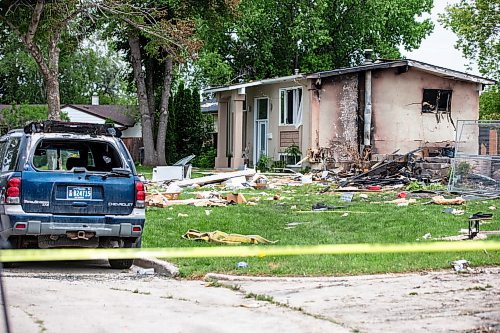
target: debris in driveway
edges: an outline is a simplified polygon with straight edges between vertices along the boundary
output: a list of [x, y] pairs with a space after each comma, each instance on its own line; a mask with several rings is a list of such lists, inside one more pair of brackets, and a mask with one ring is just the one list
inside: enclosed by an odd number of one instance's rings
[[447, 205], [461, 205], [465, 203], [465, 201], [462, 197], [458, 197], [451, 199], [447, 199], [442, 196], [435, 196], [433, 197], [432, 198], [432, 202], [436, 204]]
[[469, 268], [470, 262], [466, 260], [462, 259], [460, 260], [458, 260], [451, 262], [451, 264], [453, 268], [456, 272], [461, 272]]
[[462, 215], [464, 214], [464, 210], [461, 210], [453, 208], [447, 208], [441, 211], [444, 213], [451, 214], [457, 216]]
[[231, 244], [235, 245], [243, 243], [256, 244], [273, 244], [277, 242], [268, 240], [259, 235], [252, 235], [230, 234], [218, 230], [211, 232], [201, 232], [197, 230], [190, 229], [181, 237], [189, 240], [196, 240], [209, 242], [213, 242], [223, 244]]
[[137, 271], [137, 274], [142, 275], [154, 275], [155, 273], [155, 272], [154, 268], [142, 268]]

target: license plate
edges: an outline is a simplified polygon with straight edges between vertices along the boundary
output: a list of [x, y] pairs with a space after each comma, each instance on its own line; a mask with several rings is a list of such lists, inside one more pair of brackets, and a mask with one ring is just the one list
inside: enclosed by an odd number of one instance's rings
[[67, 199], [87, 200], [91, 200], [92, 198], [92, 187], [86, 187], [68, 186], [67, 189]]

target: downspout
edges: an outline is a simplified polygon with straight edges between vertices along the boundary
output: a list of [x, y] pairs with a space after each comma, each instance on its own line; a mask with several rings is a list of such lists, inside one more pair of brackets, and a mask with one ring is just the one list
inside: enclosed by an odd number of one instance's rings
[[[365, 153], [371, 146], [371, 130], [372, 124], [371, 126], [372, 112], [372, 74], [370, 69], [365, 72], [365, 97], [364, 120], [364, 134], [363, 138], [364, 138], [363, 142]], [[372, 64], [371, 56], [373, 50], [365, 50], [365, 64]]]

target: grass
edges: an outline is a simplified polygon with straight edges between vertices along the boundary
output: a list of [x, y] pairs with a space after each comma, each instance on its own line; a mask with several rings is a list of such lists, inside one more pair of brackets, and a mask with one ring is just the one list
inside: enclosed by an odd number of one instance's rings
[[[446, 206], [438, 205], [423, 205], [430, 199], [418, 199], [418, 204], [400, 208], [394, 204], [374, 204], [370, 202], [395, 199], [395, 193], [370, 193], [368, 200], [363, 200], [356, 193], [352, 203], [341, 203], [339, 194], [319, 194], [320, 187], [316, 185], [299, 187], [287, 187], [280, 190], [283, 200], [279, 201], [268, 200], [276, 191], [263, 191], [249, 190], [241, 191], [247, 199], [254, 196], [262, 198], [255, 207], [243, 205], [211, 208], [187, 206], [173, 206], [169, 208], [157, 208], [151, 207], [147, 209], [147, 222], [143, 239], [143, 247], [207, 247], [218, 246], [210, 243], [190, 241], [180, 238], [189, 228], [204, 231], [222, 230], [229, 233], [258, 234], [270, 240], [277, 240], [277, 245], [301, 245], [363, 243], [404, 243], [433, 241], [421, 238], [429, 232], [433, 238], [457, 235], [460, 229], [468, 228], [467, 215], [480, 211], [487, 212], [489, 206], [496, 204], [500, 209], [500, 200], [471, 201], [458, 208], [467, 210], [464, 216], [441, 213]], [[374, 273], [418, 271], [450, 267], [450, 262], [459, 259], [467, 259], [474, 266], [500, 264], [500, 252], [471, 252], [454, 253], [377, 254], [355, 255], [315, 255], [282, 257], [169, 259], [180, 268], [182, 277], [198, 278], [209, 272], [246, 275], [273, 276], [307, 276], [369, 274]], [[349, 211], [348, 217], [338, 212], [311, 212], [311, 205], [317, 202], [323, 202], [330, 205], [349, 205], [341, 211]], [[496, 217], [495, 211], [491, 211], [495, 215], [493, 220], [481, 226], [482, 230], [500, 230], [500, 217]], [[307, 222], [287, 230], [287, 224], [292, 222]], [[249, 263], [247, 268], [236, 268], [240, 260]], [[182, 193], [181, 198], [193, 197], [195, 193], [189, 191]], [[489, 239], [500, 240], [499, 236], [489, 236]], [[180, 212], [189, 217], [177, 217]], [[209, 216], [204, 211], [208, 209], [212, 211]]]

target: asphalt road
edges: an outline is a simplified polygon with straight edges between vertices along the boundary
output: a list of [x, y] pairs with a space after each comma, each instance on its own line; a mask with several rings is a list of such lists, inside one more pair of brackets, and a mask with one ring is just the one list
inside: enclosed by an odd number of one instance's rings
[[159, 276], [139, 275], [136, 268], [124, 271], [110, 270], [104, 262], [65, 262], [61, 263], [28, 263], [14, 269], [5, 269], [4, 276], [10, 322], [14, 333], [37, 332], [204, 332], [409, 332], [500, 332], [500, 267], [478, 269], [467, 274], [457, 274], [451, 270], [405, 274], [390, 274], [365, 276], [319, 278], [247, 278], [218, 276], [218, 282], [192, 281], [171, 279]]

